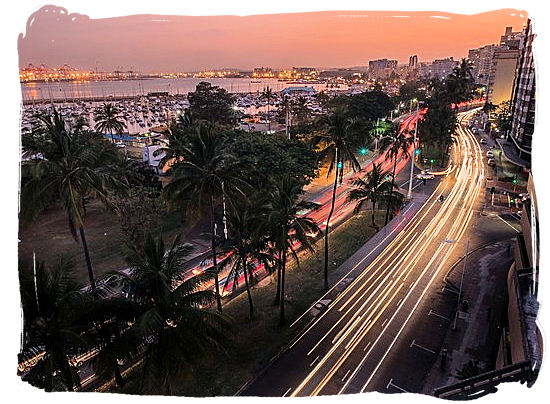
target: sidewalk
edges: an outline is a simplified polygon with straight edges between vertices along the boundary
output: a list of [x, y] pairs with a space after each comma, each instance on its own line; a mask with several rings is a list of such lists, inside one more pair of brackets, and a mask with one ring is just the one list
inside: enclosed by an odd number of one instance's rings
[[[511, 241], [500, 241], [473, 251], [468, 255], [465, 276], [462, 301], [468, 300], [468, 308], [459, 312], [456, 331], [450, 321], [439, 356], [431, 369], [422, 389], [422, 393], [431, 395], [434, 389], [455, 383], [459, 381], [458, 374], [469, 361], [476, 362], [480, 372], [493, 370], [501, 331], [500, 325], [502, 318], [506, 311], [507, 287], [507, 276], [513, 257], [512, 253], [507, 251]], [[459, 259], [449, 272], [447, 278], [452, 286], [459, 287], [463, 265], [463, 259]], [[447, 358], [443, 362], [442, 357], [443, 348], [447, 350]], [[459, 298], [455, 290], [455, 298]]]

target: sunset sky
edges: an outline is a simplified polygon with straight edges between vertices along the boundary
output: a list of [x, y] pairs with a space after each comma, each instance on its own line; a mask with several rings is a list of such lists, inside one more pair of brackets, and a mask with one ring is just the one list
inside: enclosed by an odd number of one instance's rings
[[226, 68], [248, 70], [262, 65], [277, 68], [297, 66], [326, 67], [366, 66], [369, 60], [387, 57], [406, 63], [410, 55], [417, 54], [420, 62], [451, 56], [457, 58], [466, 57], [468, 49], [497, 42], [508, 25], [519, 31], [527, 18], [527, 12], [507, 9], [472, 15], [463, 15], [440, 12], [346, 11], [239, 16], [209, 16], [201, 17], [154, 15], [138, 15], [123, 17], [94, 19], [59, 7], [46, 6], [29, 17], [25, 34], [18, 38], [20, 66], [45, 64], [52, 67], [67, 64], [77, 68], [95, 70], [131, 69], [146, 72], [190, 71]]

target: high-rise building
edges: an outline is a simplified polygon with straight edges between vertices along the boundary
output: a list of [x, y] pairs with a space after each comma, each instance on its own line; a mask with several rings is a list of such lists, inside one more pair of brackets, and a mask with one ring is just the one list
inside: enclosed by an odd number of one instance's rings
[[397, 60], [379, 59], [377, 60], [369, 61], [369, 69], [376, 70], [389, 68], [393, 68], [397, 67]]
[[437, 78], [440, 80], [445, 80], [452, 72], [455, 67], [458, 66], [458, 62], [453, 59], [453, 57], [442, 59], [437, 59], [430, 63], [421, 63], [419, 69], [419, 73], [421, 77], [430, 78]]
[[523, 38], [519, 52], [518, 66], [515, 78], [513, 95], [511, 103], [511, 127], [509, 131], [509, 137], [514, 143], [519, 156], [525, 160], [529, 161], [531, 156], [531, 145], [535, 122], [535, 101], [536, 97], [535, 72], [532, 49], [532, 45], [535, 35], [532, 31], [530, 19], [523, 32]]
[[411, 57], [410, 55], [408, 67], [411, 69], [416, 69], [418, 64], [418, 59], [417, 55], [412, 55]]
[[389, 76], [397, 67], [397, 60], [380, 59], [376, 60], [369, 61], [369, 76], [372, 78], [385, 78]]
[[468, 59], [472, 62], [473, 66], [472, 74], [476, 83], [481, 84], [487, 86], [489, 82], [491, 71], [493, 55], [496, 48], [496, 45], [488, 45], [475, 49], [469, 50], [468, 55]]
[[513, 86], [517, 64], [519, 53], [518, 49], [507, 49], [503, 47], [499, 47], [494, 50], [492, 61], [491, 71], [487, 93], [487, 101], [494, 105], [499, 105], [511, 99]]
[[519, 49], [523, 44], [524, 33], [521, 31], [517, 32], [513, 32], [511, 27], [506, 27], [505, 34], [501, 37], [500, 42], [500, 46], [504, 47], [508, 47], [510, 49]]

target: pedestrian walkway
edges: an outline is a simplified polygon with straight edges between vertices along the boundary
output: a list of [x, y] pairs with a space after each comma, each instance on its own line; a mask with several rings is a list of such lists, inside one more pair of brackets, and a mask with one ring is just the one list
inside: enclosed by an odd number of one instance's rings
[[[464, 284], [462, 298], [455, 330], [451, 321], [445, 336], [439, 356], [435, 362], [423, 386], [422, 393], [431, 395], [436, 388], [446, 386], [460, 381], [459, 373], [464, 370], [471, 377], [476, 371], [483, 372], [493, 370], [501, 330], [500, 326], [503, 313], [506, 309], [507, 287], [507, 275], [513, 258], [510, 247], [512, 241], [501, 241], [481, 248], [468, 255], [464, 277], [468, 280]], [[463, 260], [459, 260], [450, 271], [447, 278], [450, 292], [457, 294], [457, 287], [460, 283]]]

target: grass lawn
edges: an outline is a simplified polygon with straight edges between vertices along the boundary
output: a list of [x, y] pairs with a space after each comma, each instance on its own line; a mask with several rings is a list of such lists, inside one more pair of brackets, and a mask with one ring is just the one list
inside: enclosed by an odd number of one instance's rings
[[[75, 264], [75, 271], [80, 282], [85, 284], [89, 282], [81, 243], [74, 240], [69, 230], [67, 216], [62, 208], [55, 206], [43, 213], [30, 225], [19, 228], [19, 257], [26, 262], [32, 262], [33, 251], [35, 252], [37, 261], [45, 261], [47, 265], [54, 262], [62, 255], [72, 258]], [[124, 256], [125, 237], [120, 228], [118, 218], [113, 214], [106, 211], [99, 202], [92, 201], [87, 208], [87, 214], [84, 227], [94, 272], [96, 276], [111, 270], [118, 270], [126, 267]], [[166, 244], [171, 243], [176, 233], [185, 231], [181, 224], [180, 215], [176, 213], [168, 213], [163, 218], [163, 232]]]
[[[419, 163], [425, 167], [425, 168], [430, 169], [430, 167], [445, 166], [448, 156], [445, 152], [443, 163], [441, 160], [442, 156], [441, 153], [441, 149], [437, 146], [429, 144], [424, 144], [422, 147], [422, 152], [419, 156]], [[434, 160], [433, 165], [429, 160]], [[426, 160], [425, 164], [423, 160]]]
[[[300, 331], [300, 327], [278, 327], [279, 311], [273, 304], [276, 288], [276, 279], [272, 278], [270, 283], [253, 288], [252, 294], [255, 307], [255, 319], [248, 321], [248, 303], [246, 292], [224, 305], [224, 313], [231, 317], [232, 321], [231, 335], [227, 355], [220, 354], [213, 362], [205, 363], [200, 372], [193, 375], [193, 380], [186, 380], [174, 389], [174, 394], [189, 396], [224, 396], [233, 395], [245, 382], [253, 377], [284, 346]], [[287, 274], [286, 293], [285, 299], [288, 324], [309, 308], [311, 304], [323, 294], [323, 270], [324, 266], [323, 243], [322, 239], [317, 242], [315, 253], [301, 253], [300, 267], [298, 269], [294, 261], [290, 262]], [[331, 263], [329, 276], [331, 285], [344, 274], [335, 270], [376, 233], [370, 225], [370, 212], [366, 212], [352, 218], [334, 230], [331, 235], [330, 256]], [[140, 394], [130, 373], [128, 384], [119, 392]], [[376, 215], [377, 224], [383, 223], [385, 211], [378, 211]]]

